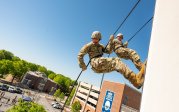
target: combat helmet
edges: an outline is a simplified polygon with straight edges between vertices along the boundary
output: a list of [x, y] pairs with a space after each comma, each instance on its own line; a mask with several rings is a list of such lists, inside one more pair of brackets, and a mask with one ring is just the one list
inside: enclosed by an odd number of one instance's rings
[[92, 39], [96, 38], [97, 39], [101, 40], [102, 36], [100, 32], [98, 31], [94, 31], [91, 36]]
[[123, 40], [123, 34], [122, 33], [118, 33], [116, 37], [121, 37]]

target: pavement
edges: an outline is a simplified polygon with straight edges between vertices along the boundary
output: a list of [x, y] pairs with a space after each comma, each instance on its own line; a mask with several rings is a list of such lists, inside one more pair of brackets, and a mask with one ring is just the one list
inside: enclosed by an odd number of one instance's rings
[[52, 107], [51, 104], [51, 103], [55, 101], [50, 101], [45, 98], [45, 96], [40, 96], [40, 99], [36, 102], [39, 104], [43, 105], [47, 112], [60, 112], [60, 110]]
[[[6, 111], [12, 107], [13, 107], [12, 100], [13, 99], [17, 96], [16, 100], [17, 99], [18, 99], [22, 97], [22, 95], [20, 94], [15, 93], [5, 92], [5, 94], [3, 98], [1, 98], [0, 105], [0, 112], [5, 112]], [[7, 100], [10, 99], [10, 101]]]
[[[49, 112], [61, 112], [61, 109], [57, 109], [52, 107], [51, 104], [56, 101], [53, 100], [53, 97], [48, 95], [40, 95], [41, 98], [39, 99], [37, 103], [43, 105], [45, 109]], [[62, 112], [70, 112], [70, 109], [69, 108], [65, 108], [65, 111]], [[63, 105], [63, 103], [62, 103], [58, 101], [58, 104], [59, 102], [62, 107]]]
[[[54, 99], [53, 96], [47, 95], [49, 94], [42, 93], [35, 91], [29, 90], [25, 90], [30, 92], [30, 96], [34, 96], [33, 97], [35, 101], [33, 101], [43, 106], [47, 112], [61, 112], [61, 110], [59, 109], [54, 108], [51, 106], [52, 102], [56, 102], [52, 99]], [[0, 112], [4, 112], [13, 107], [12, 100], [13, 99], [17, 96], [17, 99], [22, 98], [22, 95], [20, 94], [12, 93], [5, 91], [5, 94], [3, 98], [1, 99], [0, 104]], [[66, 108], [68, 109], [64, 109], [67, 110], [62, 112], [70, 112], [70, 109]], [[63, 106], [63, 103], [59, 102], [62, 106]], [[10, 99], [9, 103], [8, 100], [8, 99]]]

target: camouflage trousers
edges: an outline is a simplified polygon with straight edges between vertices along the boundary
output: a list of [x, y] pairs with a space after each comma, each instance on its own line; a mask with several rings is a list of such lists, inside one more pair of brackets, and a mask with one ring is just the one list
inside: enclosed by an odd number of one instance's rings
[[140, 58], [136, 51], [135, 51], [132, 49], [120, 47], [121, 48], [116, 49], [115, 52], [116, 53], [118, 57], [126, 59], [129, 59], [133, 61], [134, 62], [136, 62], [140, 60]]
[[141, 64], [140, 58], [136, 51], [133, 50], [128, 48], [121, 47], [117, 49], [116, 48], [115, 52], [118, 57], [128, 60], [129, 59], [133, 62], [137, 69], [140, 70], [142, 65]]
[[98, 58], [94, 58], [92, 59], [90, 65], [91, 63], [92, 69], [93, 71], [97, 73], [108, 73], [114, 71], [116, 71], [120, 73], [126, 78], [128, 78], [128, 76], [133, 72], [127, 67], [128, 66], [124, 64], [120, 59], [120, 58], [117, 57], [113, 58], [115, 57], [108, 58], [104, 57], [100, 57]]

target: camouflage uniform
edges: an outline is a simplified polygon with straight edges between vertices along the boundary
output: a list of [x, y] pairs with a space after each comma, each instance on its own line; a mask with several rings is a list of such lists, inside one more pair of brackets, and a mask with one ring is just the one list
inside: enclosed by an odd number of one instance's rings
[[109, 45], [108, 47], [112, 47], [112, 48], [118, 57], [126, 59], [128, 59], [132, 60], [132, 61], [135, 65], [138, 70], [140, 70], [142, 65], [140, 64], [142, 64], [140, 60], [140, 56], [136, 53], [137, 52], [132, 49], [127, 48], [127, 46], [122, 43], [124, 42], [117, 40], [119, 39], [114, 39], [112, 43], [111, 42], [111, 46]]
[[114, 71], [120, 72], [122, 74], [127, 78], [132, 72], [120, 59], [121, 58], [115, 57], [116, 58], [112, 57], [110, 58], [102, 57], [103, 52], [106, 53], [110, 53], [109, 47], [105, 50], [104, 51], [105, 47], [103, 45], [99, 44], [95, 44], [92, 42], [90, 42], [81, 49], [78, 55], [78, 61], [81, 68], [83, 68], [83, 66], [86, 66], [83, 59], [84, 55], [88, 53], [91, 60], [90, 65], [91, 63], [92, 69], [93, 71], [97, 73], [106, 73]]

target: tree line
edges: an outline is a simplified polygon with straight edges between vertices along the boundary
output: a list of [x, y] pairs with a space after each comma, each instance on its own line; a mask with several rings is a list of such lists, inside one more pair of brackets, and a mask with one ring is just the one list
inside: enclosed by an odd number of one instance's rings
[[65, 76], [61, 74], [57, 74], [51, 70], [49, 70], [45, 67], [34, 63], [28, 62], [16, 56], [12, 53], [8, 51], [4, 50], [0, 50], [0, 71], [1, 79], [4, 75], [9, 74], [10, 74], [14, 77], [13, 78], [11, 82], [16, 78], [20, 80], [23, 78], [24, 74], [28, 71], [37, 71], [45, 73], [47, 76], [49, 78], [55, 82], [60, 85], [60, 89], [65, 93], [69, 91], [70, 85], [72, 85], [74, 81], [69, 78], [70, 77], [65, 77]]

